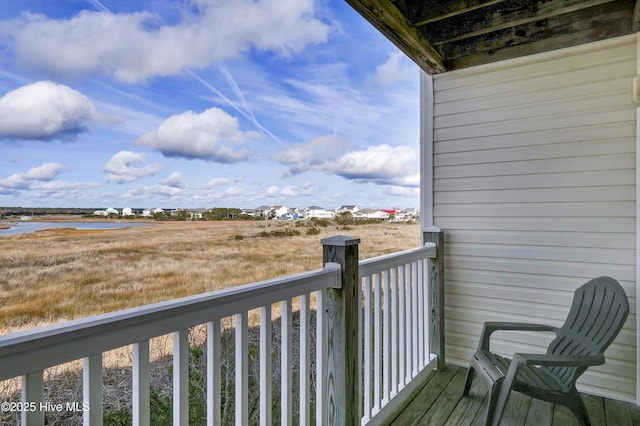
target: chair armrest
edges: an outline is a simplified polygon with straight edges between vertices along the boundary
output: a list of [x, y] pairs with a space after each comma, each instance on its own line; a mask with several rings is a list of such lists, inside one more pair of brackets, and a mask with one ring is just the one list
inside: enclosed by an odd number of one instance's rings
[[492, 333], [496, 331], [541, 331], [557, 333], [558, 328], [553, 326], [542, 324], [512, 322], [485, 322], [478, 347], [479, 350], [489, 350], [489, 342]]
[[550, 366], [558, 366], [587, 367], [604, 364], [605, 363], [605, 359], [604, 355], [564, 355], [542, 354], [516, 353], [513, 357], [512, 363], [529, 365]]

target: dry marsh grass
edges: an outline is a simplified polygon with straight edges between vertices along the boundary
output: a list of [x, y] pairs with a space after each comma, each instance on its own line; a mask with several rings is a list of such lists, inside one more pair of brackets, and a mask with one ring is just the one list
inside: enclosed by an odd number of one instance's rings
[[[322, 267], [321, 239], [338, 234], [347, 234], [361, 239], [360, 255], [362, 259], [418, 246], [420, 237], [418, 224], [392, 224], [386, 223], [354, 226], [350, 229], [334, 226], [320, 227], [318, 235], [307, 235], [308, 225], [271, 222], [180, 222], [153, 224], [149, 226], [105, 231], [77, 231], [69, 229], [57, 229], [0, 238], [0, 295], [4, 301], [0, 311], [0, 332], [14, 331], [39, 325], [93, 315], [268, 279]], [[282, 229], [298, 230], [301, 235], [263, 238], [264, 233]]]
[[[349, 229], [333, 226], [314, 228], [299, 225], [268, 222], [188, 222], [155, 224], [151, 226], [107, 231], [78, 231], [63, 229], [0, 238], [0, 294], [6, 303], [0, 308], [0, 332], [14, 331], [39, 325], [92, 315], [301, 272], [322, 267], [322, 247], [319, 240], [334, 235], [347, 234], [361, 239], [360, 259], [367, 258], [418, 246], [420, 237], [418, 224], [382, 224], [353, 226]], [[103, 385], [105, 413], [129, 415], [131, 408], [131, 347], [122, 347], [103, 354]], [[45, 370], [45, 400], [55, 402], [82, 401], [81, 360]], [[150, 341], [152, 388], [162, 402], [170, 398], [172, 335], [156, 337]], [[224, 348], [222, 362], [224, 377], [225, 424], [231, 424], [233, 376], [233, 318], [226, 318], [223, 323]], [[198, 356], [206, 337], [203, 326], [190, 329], [191, 367], [198, 380], [191, 380], [200, 394], [204, 368]], [[280, 352], [279, 306], [275, 304], [272, 311], [274, 356], [273, 373], [274, 392], [278, 393], [280, 376], [278, 357]], [[251, 380], [255, 380], [258, 311], [250, 311]], [[0, 399], [18, 401], [20, 393], [19, 380], [0, 381]], [[82, 424], [82, 415], [70, 413], [47, 413], [47, 424]], [[1, 415], [0, 424], [18, 424], [17, 416]], [[265, 238], [257, 235], [291, 234], [294, 229], [301, 235]], [[294, 312], [294, 341], [298, 330], [298, 314]], [[130, 424], [117, 422], [111, 418], [106, 424]], [[294, 364], [292, 374], [298, 375], [298, 365]], [[295, 312], [299, 303], [296, 298], [292, 303]], [[312, 317], [316, 307], [312, 299]], [[306, 229], [319, 229], [310, 234]]]

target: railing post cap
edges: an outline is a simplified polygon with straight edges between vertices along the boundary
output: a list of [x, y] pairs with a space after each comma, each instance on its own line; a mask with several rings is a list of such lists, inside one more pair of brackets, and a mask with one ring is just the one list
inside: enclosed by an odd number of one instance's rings
[[342, 235], [338, 235], [332, 237], [326, 238], [321, 240], [321, 244], [325, 246], [347, 246], [356, 245], [360, 243], [360, 238], [353, 237]]
[[439, 232], [442, 230], [439, 227], [431, 226], [427, 227], [426, 227], [421, 231], [426, 232]]

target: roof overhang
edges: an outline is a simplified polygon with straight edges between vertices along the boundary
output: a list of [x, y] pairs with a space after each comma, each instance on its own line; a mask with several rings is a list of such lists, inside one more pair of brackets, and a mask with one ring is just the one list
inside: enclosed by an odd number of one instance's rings
[[640, 29], [640, 0], [432, 0], [345, 0], [357, 11], [429, 74], [434, 74], [587, 43], [634, 33]]

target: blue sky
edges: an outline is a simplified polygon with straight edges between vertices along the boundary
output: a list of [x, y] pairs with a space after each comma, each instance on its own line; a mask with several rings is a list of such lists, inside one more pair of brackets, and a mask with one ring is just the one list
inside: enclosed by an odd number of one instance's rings
[[264, 204], [303, 208], [313, 204], [332, 209], [342, 204], [356, 204], [362, 208], [417, 207], [419, 203], [419, 69], [342, 0], [23, 0], [1, 2], [0, 16], [0, 205], [34, 207], [255, 207]]

